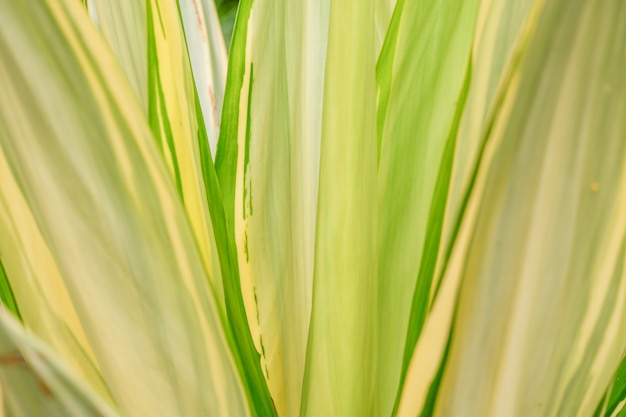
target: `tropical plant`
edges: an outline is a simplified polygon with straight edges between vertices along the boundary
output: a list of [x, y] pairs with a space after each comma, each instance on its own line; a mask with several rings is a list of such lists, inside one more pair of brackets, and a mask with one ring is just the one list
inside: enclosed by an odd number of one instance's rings
[[506, 416], [618, 416], [626, 400], [626, 366], [619, 368], [626, 349], [626, 6], [625, 0], [243, 0], [234, 8], [231, 2], [203, 0], [0, 0], [0, 378], [3, 415], [8, 417], [403, 416], [501, 417]]

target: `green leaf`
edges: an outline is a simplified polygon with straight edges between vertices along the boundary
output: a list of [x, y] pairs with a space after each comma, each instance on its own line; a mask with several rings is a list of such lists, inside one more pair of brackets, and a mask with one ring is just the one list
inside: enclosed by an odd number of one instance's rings
[[218, 0], [216, 1], [222, 32], [223, 32], [226, 45], [228, 47], [230, 46], [239, 2], [238, 0]]
[[[429, 303], [430, 293], [437, 261], [437, 255], [440, 243], [444, 217], [443, 215], [446, 205], [453, 161], [460, 118], [465, 107], [472, 65], [471, 60], [469, 60], [464, 83], [458, 102], [452, 125], [447, 138], [428, 216], [428, 224], [425, 237], [421, 262], [410, 311], [407, 337], [404, 351], [400, 383], [394, 406], [395, 415], [399, 405], [410, 363], [429, 311]], [[429, 396], [434, 396], [435, 394], [429, 388]], [[440, 369], [445, 365], [445, 354]], [[435, 378], [441, 378], [439, 372]]]
[[622, 75], [626, 57], [626, 14], [622, 1], [606, 0], [597, 2], [550, 0], [536, 5], [518, 64], [514, 66], [489, 125], [487, 143], [461, 232], [471, 236], [466, 243], [456, 248], [451, 261], [459, 264], [446, 273], [462, 275], [462, 286], [452, 345], [434, 416], [453, 415], [469, 416], [592, 415], [626, 348], [625, 310], [626, 282], [626, 174], [624, 170], [626, 155], [626, 83]]
[[[458, 262], [449, 264], [451, 252], [454, 247], [463, 247], [469, 239], [468, 235], [459, 233], [459, 228], [467, 207], [467, 198], [475, 181], [475, 166], [485, 144], [481, 132], [485, 129], [490, 109], [498, 105], [496, 89], [506, 76], [506, 71], [514, 61], [532, 1], [519, 1], [497, 0], [481, 3], [472, 49], [472, 73], [466, 100], [457, 134], [456, 145], [445, 212], [441, 214], [444, 222], [439, 243], [435, 274], [430, 285], [429, 311], [424, 324], [426, 334], [419, 338], [412, 356], [401, 398], [399, 415], [413, 415], [426, 406], [427, 392], [438, 378], [438, 368], [434, 365], [445, 359], [442, 356], [453, 318], [460, 279], [457, 273], [447, 273], [447, 281], [443, 281], [443, 271], [459, 269]], [[426, 308], [420, 303], [414, 298], [413, 307]], [[410, 320], [416, 320], [413, 312]]]
[[176, 2], [168, 0], [152, 0], [146, 3], [148, 38], [147, 48], [148, 64], [148, 117], [153, 134], [160, 147], [189, 219], [212, 286], [222, 308], [224, 304], [223, 285], [217, 245], [210, 212], [209, 191], [202, 175], [201, 148], [209, 146], [205, 127], [189, 59], [182, 26]]
[[241, 293], [233, 238], [227, 228], [222, 196], [211, 158], [211, 151], [215, 149], [219, 113], [221, 100], [225, 52], [220, 32], [214, 30], [215, 17], [213, 3], [186, 0], [179, 3], [171, 0], [155, 0], [146, 3], [148, 72], [148, 116], [153, 133], [160, 147], [184, 205], [214, 291], [232, 329], [234, 337], [228, 339], [240, 374], [247, 382], [245, 386], [249, 399], [260, 413], [266, 415], [274, 410], [261, 372], [259, 356], [250, 337]]
[[376, 402], [377, 382], [376, 373], [377, 307], [377, 233], [376, 180], [377, 172], [375, 112], [376, 106], [375, 52], [372, 46], [375, 39], [374, 1], [338, 0], [330, 2], [327, 54], [325, 64], [322, 116], [312, 307], [303, 389], [301, 416], [365, 416], [371, 414]]
[[300, 407], [311, 306], [315, 242], [323, 88], [328, 20], [328, 11], [305, 1], [280, 1], [254, 0], [248, 21], [243, 19], [245, 9], [241, 9], [231, 52], [230, 80], [222, 127], [217, 162], [221, 182], [237, 242], [238, 262], [247, 314], [257, 348], [262, 355], [264, 374], [279, 415], [298, 415]]
[[604, 398], [600, 402], [594, 416], [602, 416], [611, 417], [622, 409], [626, 398], [626, 357], [621, 363], [615, 374], [614, 378], [609, 387]]
[[325, 29], [328, 25], [328, 11], [309, 1], [274, 1], [256, 0], [249, 10], [250, 3], [241, 3], [230, 56], [229, 80], [220, 141], [216, 163], [228, 213], [237, 242], [239, 267], [248, 322], [252, 328], [257, 350], [261, 352], [265, 377], [279, 415], [297, 415], [300, 410], [308, 330], [310, 317], [313, 270], [323, 79], [326, 45]]
[[389, 32], [389, 25], [391, 21], [393, 12], [394, 12], [397, 0], [375, 0], [375, 13], [376, 35], [375, 43], [376, 47], [376, 53], [378, 56], [386, 37]]
[[473, 71], [467, 101], [460, 124], [450, 186], [450, 194], [447, 205], [436, 276], [437, 281], [433, 288], [431, 298], [435, 298], [441, 283], [442, 272], [450, 255], [450, 250], [456, 239], [460, 222], [463, 217], [468, 195], [472, 188], [477, 164], [485, 145], [484, 135], [490, 115], [499, 105], [497, 93], [499, 85], [507, 83], [507, 78], [519, 52], [526, 28], [531, 7], [537, 2], [533, 0], [496, 0], [481, 2], [472, 50]]
[[229, 342], [233, 335], [224, 322], [217, 297], [211, 289], [190, 223], [134, 93], [112, 55], [80, 6], [74, 1], [25, 1], [6, 4], [0, 17], [0, 89], [0, 147], [57, 266], [86, 332], [104, 379], [120, 412], [126, 415], [170, 416], [249, 415], [246, 395]]
[[[208, 145], [215, 151], [217, 141], [219, 116], [225, 80], [226, 53], [221, 32], [215, 30], [215, 6], [210, 2], [201, 2], [197, 0], [184, 0], [180, 2], [180, 16], [178, 2], [169, 0], [146, 2], [137, 0], [115, 1], [97, 2], [99, 24], [107, 40], [115, 52], [130, 80], [142, 87], [135, 89], [150, 118], [154, 133], [161, 145], [171, 173], [177, 184], [187, 212], [192, 224], [209, 276], [217, 294], [222, 298], [221, 272], [207, 202], [207, 191], [201, 175], [200, 147]], [[186, 26], [183, 34], [182, 24]]]
[[4, 268], [10, 278], [8, 282], [20, 308], [20, 316], [25, 327], [55, 350], [59, 356], [105, 400], [111, 402], [110, 394], [103, 381], [92, 350], [60, 274], [58, 268], [12, 173], [2, 150], [0, 149], [0, 234], [0, 251], [4, 260]]
[[0, 300], [3, 306], [13, 313], [17, 318], [21, 320], [21, 315], [16, 301], [9, 281], [7, 277], [6, 272], [2, 263], [2, 259], [0, 257]]
[[[148, 40], [158, 38], [159, 33], [154, 33], [154, 27], [160, 28], [162, 36], [169, 37], [172, 42], [167, 48], [168, 54], [159, 56], [161, 61], [172, 61], [167, 63], [174, 70], [177, 65], [183, 69], [184, 77], [174, 71], [179, 83], [192, 76], [188, 72], [191, 65], [195, 83], [212, 152], [216, 150], [222, 101], [224, 92], [227, 58], [223, 35], [220, 29], [215, 3], [211, 0], [159, 0], [152, 7], [150, 2], [139, 0], [114, 0], [108, 1], [94, 0], [98, 25], [119, 60], [137, 95], [147, 111], [149, 102], [149, 95], [155, 95], [149, 88], [149, 77], [153, 70], [150, 65], [155, 61], [146, 60], [148, 53]], [[148, 22], [148, 5], [153, 9], [155, 5], [164, 12], [157, 24]], [[180, 44], [181, 35], [179, 33], [181, 23], [184, 27], [184, 45]], [[195, 112], [192, 94], [190, 114]], [[161, 73], [168, 71], [164, 68]]]
[[379, 228], [378, 313], [381, 325], [378, 342], [379, 349], [377, 374], [380, 382], [378, 412], [382, 415], [391, 415], [395, 400], [397, 405], [411, 357], [426, 317], [436, 262], [453, 156], [455, 151], [456, 132], [469, 81], [464, 82], [479, 1], [452, 0], [439, 2], [398, 0], [377, 66], [378, 108], [377, 116], [379, 160], [378, 173]]

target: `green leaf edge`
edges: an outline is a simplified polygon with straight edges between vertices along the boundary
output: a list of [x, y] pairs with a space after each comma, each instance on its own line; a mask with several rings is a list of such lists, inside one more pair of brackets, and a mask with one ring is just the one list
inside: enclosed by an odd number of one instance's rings
[[17, 318], [22, 322], [22, 317], [16, 300], [11, 286], [7, 275], [2, 262], [2, 260], [0, 257], [0, 300], [3, 306], [7, 309]]
[[399, 385], [394, 404], [393, 415], [397, 414], [403, 389], [411, 360], [429, 310], [429, 303], [431, 288], [437, 263], [443, 228], [445, 209], [446, 209], [459, 127], [469, 92], [472, 73], [472, 59], [471, 54], [468, 58], [464, 79], [459, 96], [442, 157], [430, 207], [424, 246], [412, 301]]

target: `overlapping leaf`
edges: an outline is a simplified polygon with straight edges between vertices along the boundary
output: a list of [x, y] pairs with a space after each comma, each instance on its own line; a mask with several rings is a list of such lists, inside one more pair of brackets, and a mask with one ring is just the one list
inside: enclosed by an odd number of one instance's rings
[[18, 312], [27, 328], [56, 351], [58, 355], [102, 397], [111, 402], [109, 391], [103, 382], [91, 348], [55, 262], [12, 173], [1, 149], [0, 150], [0, 235], [0, 259], [3, 264], [9, 300], [5, 305]]
[[229, 89], [224, 108], [223, 128], [216, 163], [226, 201], [227, 212], [234, 216], [232, 223], [236, 234], [239, 263], [249, 322], [254, 331], [257, 348], [263, 357], [265, 375], [279, 415], [297, 415], [299, 411], [311, 306], [322, 114], [323, 85], [328, 23], [327, 3], [308, 1], [274, 1], [256, 0], [253, 4], [246, 2], [241, 4], [230, 55]]
[[625, 135], [626, 87], [621, 70], [626, 58], [624, 3], [619, 1], [577, 2], [555, 0], [537, 4], [535, 21], [520, 62], [513, 71], [488, 133], [488, 142], [471, 200], [473, 214], [463, 226], [468, 232], [466, 244], [459, 252], [460, 260], [456, 273], [462, 274], [461, 294], [449, 357], [434, 415], [499, 416], [554, 415], [591, 416], [623, 355], [626, 339], [623, 326], [625, 289], [626, 209]]
[[[77, 2], [2, 2], [0, 32], [2, 63], [0, 77], [3, 93], [0, 99], [0, 147], [57, 266], [84, 328], [114, 402], [123, 414], [161, 416], [247, 415], [250, 409], [229, 344], [230, 329], [223, 326], [224, 321], [216, 294], [211, 289], [191, 227], [136, 98], [122, 71]], [[47, 69], [47, 76], [42, 78], [40, 68]]]
[[78, 378], [46, 347], [26, 333], [14, 319], [10, 317], [5, 309], [0, 308], [0, 393], [2, 397], [2, 415], [14, 417], [31, 417], [35, 416], [58, 417], [117, 417], [117, 413], [84, 385], [83, 381]]
[[446, 1], [442, 2], [420, 1], [407, 2], [399, 0], [377, 65], [378, 107], [378, 203], [380, 218], [378, 255], [380, 260], [378, 272], [379, 288], [378, 314], [380, 323], [378, 366], [377, 372], [380, 385], [380, 400], [378, 412], [384, 415], [390, 414], [399, 389], [403, 385], [410, 358], [422, 328], [428, 307], [430, 288], [435, 269], [452, 161], [456, 145], [456, 133], [469, 81], [463, 81], [470, 68], [468, 63], [479, 1]]

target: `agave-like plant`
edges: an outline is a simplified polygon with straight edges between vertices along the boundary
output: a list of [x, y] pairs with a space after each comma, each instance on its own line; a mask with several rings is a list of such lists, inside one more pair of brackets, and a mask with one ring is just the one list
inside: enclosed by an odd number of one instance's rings
[[625, 0], [241, 0], [234, 15], [234, 1], [192, 0], [0, 0], [0, 379], [3, 416], [10, 417], [292, 417], [442, 416], [457, 417], [597, 417], [626, 415], [626, 366], [619, 368], [626, 349], [626, 6]]

